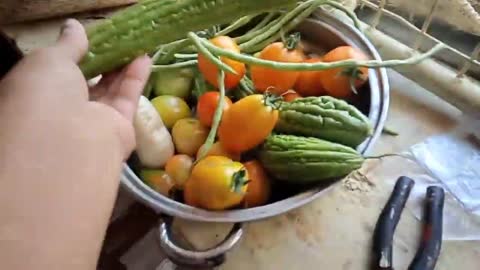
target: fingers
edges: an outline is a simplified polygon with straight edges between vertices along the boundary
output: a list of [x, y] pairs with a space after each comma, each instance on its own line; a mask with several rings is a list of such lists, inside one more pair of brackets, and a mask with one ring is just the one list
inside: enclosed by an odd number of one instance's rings
[[83, 57], [86, 53], [88, 49], [88, 41], [85, 30], [81, 24], [76, 20], [72, 19], [68, 19], [64, 24], [62, 28], [61, 33], [55, 46], [54, 46], [59, 53], [72, 60], [73, 62], [78, 63]]
[[124, 72], [122, 72], [120, 80], [115, 80], [111, 87], [115, 87], [107, 92], [113, 96], [109, 96], [110, 104], [108, 104], [118, 111], [126, 118], [130, 121], [132, 120], [138, 104], [138, 100], [142, 92], [149, 77], [150, 73], [151, 60], [148, 56], [144, 56], [138, 58], [125, 68]]
[[109, 91], [112, 85], [116, 83], [116, 81], [118, 81], [122, 75], [121, 71], [115, 71], [108, 73], [104, 74], [98, 83], [89, 89], [89, 99], [92, 101], [98, 101], [102, 102], [102, 98], [103, 98], [109, 95], [108, 91]]
[[135, 148], [136, 143], [135, 140], [135, 132], [133, 126], [120, 112], [109, 106], [104, 103], [94, 101], [88, 103], [88, 113], [92, 113], [92, 116], [96, 118], [94, 119], [101, 122], [102, 127], [108, 127], [109, 131], [113, 131], [113, 135], [118, 139], [118, 146], [112, 139], [112, 147], [119, 147], [120, 154], [123, 161], [127, 159]]

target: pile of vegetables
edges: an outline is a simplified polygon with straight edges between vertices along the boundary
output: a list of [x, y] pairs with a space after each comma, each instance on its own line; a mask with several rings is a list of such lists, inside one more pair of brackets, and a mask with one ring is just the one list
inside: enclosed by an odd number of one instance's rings
[[[367, 117], [349, 103], [368, 81], [368, 68], [412, 64], [428, 57], [441, 48], [404, 60], [377, 61], [371, 60], [357, 48], [342, 46], [320, 55], [304, 50], [300, 35], [292, 32], [296, 25], [306, 18], [320, 5], [326, 4], [341, 9], [335, 2], [320, 0], [297, 1], [285, 0], [254, 1], [250, 0], [202, 0], [145, 0], [89, 30], [90, 52], [80, 65], [87, 79], [111, 70], [146, 52], [151, 54], [154, 62], [152, 75], [141, 99], [134, 121], [137, 143], [136, 153], [141, 165], [139, 175], [145, 183], [160, 193], [196, 207], [212, 210], [223, 210], [235, 207], [255, 207], [268, 203], [271, 197], [272, 185], [285, 183], [300, 185], [315, 183], [344, 176], [361, 166], [364, 158], [354, 149], [373, 132]], [[238, 20], [226, 26], [234, 17]], [[355, 22], [357, 17], [348, 13]]]

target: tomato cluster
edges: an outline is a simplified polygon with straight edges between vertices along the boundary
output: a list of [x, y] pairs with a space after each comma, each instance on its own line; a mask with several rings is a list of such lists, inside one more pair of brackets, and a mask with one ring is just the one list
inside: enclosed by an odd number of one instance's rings
[[[141, 175], [145, 182], [165, 195], [171, 196], [171, 189], [182, 191], [183, 201], [188, 205], [213, 210], [221, 210], [239, 206], [254, 207], [266, 204], [270, 197], [271, 187], [269, 178], [259, 161], [254, 160], [244, 160], [243, 155], [261, 144], [272, 132], [277, 122], [279, 114], [276, 101], [280, 98], [288, 102], [303, 96], [315, 96], [328, 95], [339, 98], [348, 98], [352, 93], [352, 87], [358, 88], [368, 80], [368, 70], [364, 68], [352, 69], [337, 68], [317, 71], [288, 71], [252, 64], [248, 73], [246, 64], [223, 57], [219, 59], [236, 73], [225, 73], [224, 84], [227, 94], [222, 100], [218, 90], [219, 68], [200, 52], [198, 56], [198, 70], [212, 90], [197, 96], [193, 111], [188, 104], [193, 71], [183, 71], [176, 74], [170, 71], [168, 77], [160, 75], [153, 91], [158, 96], [150, 100], [171, 133], [176, 152], [162, 168], [144, 170]], [[304, 51], [296, 46], [285, 45], [284, 42], [272, 42], [256, 55], [259, 59], [288, 63], [306, 63], [329, 62], [351, 59], [362, 60], [368, 59], [362, 52], [349, 46], [338, 47], [323, 56], [308, 57]], [[256, 93], [238, 99], [232, 94], [247, 74], [251, 79]], [[219, 36], [209, 40], [212, 44], [226, 50], [239, 53], [239, 47], [231, 37]], [[211, 129], [217, 125], [218, 129], [215, 142], [206, 140]], [[220, 101], [223, 107], [221, 118], [215, 117]], [[220, 119], [219, 123], [215, 123], [215, 119]]]

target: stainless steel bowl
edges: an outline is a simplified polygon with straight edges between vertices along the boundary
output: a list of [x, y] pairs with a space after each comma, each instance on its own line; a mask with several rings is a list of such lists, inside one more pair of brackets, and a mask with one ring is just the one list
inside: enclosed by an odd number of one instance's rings
[[[136, 199], [144, 203], [159, 213], [165, 215], [158, 229], [158, 239], [161, 247], [171, 262], [165, 261], [162, 265], [169, 265], [173, 262], [183, 266], [199, 268], [210, 268], [221, 264], [225, 258], [224, 254], [234, 246], [241, 238], [243, 233], [241, 223], [262, 219], [282, 214], [311, 202], [326, 192], [331, 185], [318, 186], [272, 203], [260, 207], [245, 209], [221, 211], [209, 211], [193, 207], [177, 202], [158, 193], [144, 184], [129, 166], [125, 164], [121, 180], [123, 187], [132, 193]], [[321, 44], [326, 50], [343, 45], [349, 45], [360, 48], [373, 59], [380, 60], [379, 54], [370, 42], [356, 29], [321, 10], [317, 15], [320, 15], [319, 19], [310, 19], [303, 22], [298, 28], [304, 38], [312, 44]], [[368, 138], [358, 147], [358, 151], [364, 154], [372, 147], [382, 131], [387, 114], [389, 103], [389, 85], [386, 70], [382, 69], [369, 69], [369, 84], [356, 98], [353, 103], [368, 116], [374, 128], [374, 134]], [[177, 217], [190, 220], [209, 222], [230, 222], [235, 223], [230, 233], [222, 243], [208, 250], [200, 251], [187, 250], [179, 246], [172, 240], [171, 229], [171, 217]]]
[[[124, 187], [132, 193], [139, 200], [160, 213], [185, 219], [208, 222], [244, 222], [257, 220], [281, 214], [311, 202], [321, 195], [328, 188], [324, 186], [314, 188], [291, 197], [260, 207], [245, 209], [221, 211], [209, 211], [192, 207], [163, 196], [144, 184], [128, 165], [125, 165], [121, 181]], [[320, 19], [309, 19], [302, 23], [298, 28], [304, 38], [314, 44], [321, 44], [325, 49], [329, 49], [346, 44], [360, 48], [372, 58], [380, 60], [379, 54], [370, 42], [356, 29], [325, 13]], [[385, 121], [389, 104], [389, 85], [386, 71], [382, 69], [369, 69], [369, 91], [360, 92], [358, 107], [366, 113], [374, 127], [374, 134], [361, 144], [357, 149], [362, 153], [367, 152], [374, 144], [381, 132]]]

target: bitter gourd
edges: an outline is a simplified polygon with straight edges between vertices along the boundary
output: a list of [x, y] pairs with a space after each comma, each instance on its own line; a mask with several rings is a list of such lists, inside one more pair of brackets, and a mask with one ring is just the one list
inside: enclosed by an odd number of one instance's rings
[[231, 22], [243, 16], [274, 10], [296, 4], [297, 0], [164, 0], [145, 0], [115, 14], [111, 17], [88, 29], [87, 34], [89, 41], [89, 51], [80, 64], [81, 69], [86, 78], [91, 78], [117, 68], [129, 62], [134, 58], [143, 54], [152, 52], [160, 45], [186, 37], [188, 32], [206, 29], [214, 25]]
[[291, 135], [271, 135], [265, 142], [259, 152], [259, 158], [266, 170], [278, 180], [301, 184], [313, 183], [319, 181], [344, 176], [356, 169], [360, 168], [365, 159], [355, 150], [347, 146], [311, 137], [310, 138]]
[[280, 107], [279, 121], [277, 122], [276, 131], [280, 133], [298, 135], [323, 139], [353, 147], [357, 146], [365, 140], [368, 136], [372, 134], [372, 128], [367, 117], [362, 114], [358, 109], [344, 101], [328, 96], [322, 96], [320, 97], [312, 97], [300, 98], [290, 102], [281, 102]]

